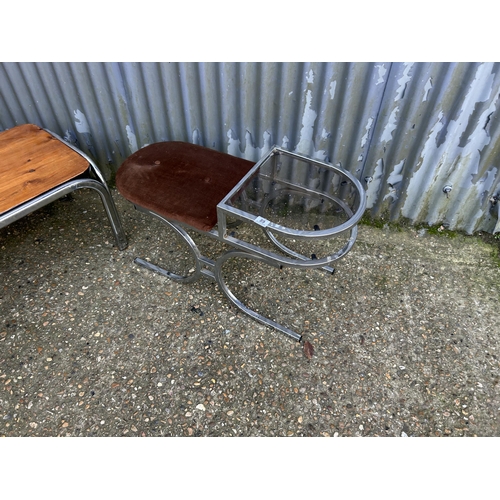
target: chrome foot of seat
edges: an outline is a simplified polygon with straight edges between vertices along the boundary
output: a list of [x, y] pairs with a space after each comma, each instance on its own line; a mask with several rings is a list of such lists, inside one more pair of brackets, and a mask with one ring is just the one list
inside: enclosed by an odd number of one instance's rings
[[143, 259], [139, 258], [135, 258], [134, 263], [151, 271], [156, 272], [170, 279], [180, 282], [185, 283], [189, 283], [195, 281], [199, 278], [200, 272], [187, 276], [182, 276], [167, 270], [161, 267], [151, 263]]
[[[238, 257], [251, 259], [270, 264], [269, 261], [261, 257], [243, 251], [231, 250], [220, 257], [215, 264], [215, 278], [220, 288], [232, 303], [240, 310], [249, 316], [263, 324], [271, 327], [283, 333], [299, 342], [302, 340], [302, 335], [270, 319], [265, 317], [244, 305], [231, 291], [226, 284], [222, 276], [222, 267], [228, 259]], [[280, 267], [278, 264], [276, 267]]]

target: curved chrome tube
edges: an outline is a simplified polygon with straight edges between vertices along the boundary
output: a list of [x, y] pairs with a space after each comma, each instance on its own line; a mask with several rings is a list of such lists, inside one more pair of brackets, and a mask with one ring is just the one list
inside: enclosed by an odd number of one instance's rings
[[[264, 162], [269, 161], [275, 154], [285, 154], [304, 161], [306, 157], [287, 152], [275, 146], [264, 158], [253, 167], [216, 207], [217, 213], [217, 228], [204, 231], [181, 223], [168, 220], [152, 211], [136, 206], [137, 209], [154, 216], [175, 230], [186, 242], [196, 262], [196, 268], [193, 276], [180, 276], [140, 259], [134, 261], [139, 264], [175, 280], [187, 283], [196, 280], [201, 275], [215, 279], [221, 290], [235, 307], [250, 317], [285, 334], [297, 341], [301, 341], [302, 335], [262, 315], [246, 306], [237, 298], [224, 281], [222, 269], [227, 260], [232, 258], [249, 259], [276, 267], [288, 267], [298, 269], [321, 269], [332, 274], [335, 270], [328, 265], [349, 253], [357, 238], [357, 226], [366, 206], [366, 194], [360, 182], [350, 173], [328, 164], [312, 159], [306, 160], [339, 175], [346, 183], [350, 182], [354, 189], [354, 202], [350, 204], [345, 200], [332, 194], [301, 185], [297, 185], [286, 179], [278, 179], [283, 188], [267, 199], [266, 203], [246, 197], [246, 189], [254, 179], [261, 178], [273, 182], [273, 178], [265, 173], [261, 175], [259, 171]], [[297, 230], [283, 226], [265, 218], [265, 208], [273, 198], [284, 193], [297, 193], [307, 197], [330, 201], [332, 205], [343, 211], [347, 220], [333, 227], [320, 229]], [[341, 234], [347, 238], [342, 247], [332, 254], [318, 258], [314, 255], [308, 257], [293, 250], [280, 241], [278, 237], [314, 241], [327, 240]], [[234, 248], [219, 257], [215, 262], [201, 255], [193, 240], [181, 226], [198, 232]], [[227, 230], [232, 224], [248, 223], [261, 227], [273, 245], [279, 250], [263, 248], [253, 243], [239, 239]], [[232, 198], [238, 199], [241, 194], [242, 203], [233, 203]], [[264, 197], [270, 194], [264, 191]]]
[[127, 239], [121, 223], [119, 215], [108, 188], [98, 180], [87, 178], [78, 178], [67, 182], [1, 215], [0, 220], [0, 228], [8, 225], [20, 219], [38, 209], [58, 199], [63, 196], [81, 188], [89, 188], [98, 192], [105, 208], [118, 248], [123, 251], [127, 246]]
[[215, 266], [215, 278], [220, 288], [223, 292], [236, 307], [249, 316], [267, 326], [272, 327], [285, 334], [300, 342], [303, 336], [263, 316], [244, 305], [229, 289], [223, 279], [222, 272], [222, 266], [228, 259], [237, 257], [246, 258], [269, 264], [271, 263], [266, 259], [243, 251], [235, 250], [230, 250], [217, 259]]
[[178, 225], [151, 211], [136, 206], [137, 210], [150, 214], [174, 230], [186, 243], [190, 252], [194, 259], [195, 265], [194, 273], [191, 275], [182, 276], [167, 270], [159, 266], [150, 263], [140, 258], [135, 258], [134, 262], [141, 266], [159, 273], [173, 280], [184, 283], [190, 283], [198, 280], [202, 273], [201, 264], [204, 259], [195, 243], [186, 231]]

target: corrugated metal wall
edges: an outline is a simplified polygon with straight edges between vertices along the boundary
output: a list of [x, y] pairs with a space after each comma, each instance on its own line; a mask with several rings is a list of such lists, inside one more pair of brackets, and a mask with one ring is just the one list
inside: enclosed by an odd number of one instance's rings
[[341, 165], [363, 180], [367, 188], [369, 210], [374, 217], [387, 216], [394, 220], [404, 217], [414, 222], [443, 223], [449, 228], [468, 231], [500, 231], [498, 216], [500, 189], [500, 130], [497, 106], [500, 95], [500, 64], [496, 63], [378, 63], [0, 63], [0, 130], [29, 122], [51, 129], [79, 147], [98, 161], [108, 179], [112, 179], [117, 167], [132, 152], [148, 143], [165, 140], [183, 140], [207, 146], [255, 161], [274, 144]]

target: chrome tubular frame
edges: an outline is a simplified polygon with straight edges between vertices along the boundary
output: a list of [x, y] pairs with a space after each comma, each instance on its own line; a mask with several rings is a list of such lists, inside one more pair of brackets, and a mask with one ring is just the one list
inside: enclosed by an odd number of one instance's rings
[[189, 251], [193, 258], [195, 266], [193, 274], [186, 276], [179, 275], [164, 268], [140, 258], [135, 258], [133, 262], [145, 268], [182, 283], [191, 283], [203, 276], [216, 281], [220, 289], [230, 301], [234, 305], [240, 310], [254, 319], [287, 335], [297, 341], [301, 341], [302, 335], [260, 314], [244, 305], [229, 289], [222, 276], [222, 267], [229, 258], [243, 258], [250, 259], [270, 265], [277, 268], [290, 267], [301, 269], [306, 268], [323, 270], [329, 274], [333, 274], [334, 269], [323, 264], [327, 262], [332, 262], [344, 256], [352, 247], [356, 239], [357, 227], [352, 228], [347, 244], [337, 253], [323, 259], [313, 260], [290, 250], [276, 241], [278, 247], [284, 250], [295, 258], [286, 257], [249, 243], [229, 236], [221, 239], [218, 232], [214, 230], [204, 232], [188, 226], [192, 230], [216, 240], [230, 245], [234, 248], [224, 253], [215, 261], [201, 254], [196, 244], [180, 223], [169, 220], [148, 209], [135, 205], [136, 209], [157, 219], [175, 231], [185, 242]]
[[[283, 333], [298, 341], [302, 341], [302, 336], [298, 333], [293, 331], [288, 328], [265, 317], [253, 310], [249, 308], [236, 298], [234, 294], [230, 291], [223, 279], [222, 272], [222, 266], [228, 259], [238, 257], [251, 259], [267, 263], [271, 263], [268, 260], [260, 256], [243, 251], [237, 250], [230, 250], [222, 255], [216, 262], [215, 271], [215, 278], [220, 288], [233, 304], [243, 312], [254, 319]], [[276, 264], [271, 264], [277, 266]]]
[[[225, 263], [232, 258], [244, 258], [267, 264], [278, 268], [287, 267], [302, 269], [318, 269], [333, 274], [334, 270], [329, 264], [345, 256], [354, 245], [357, 235], [357, 224], [366, 207], [366, 194], [360, 182], [348, 172], [326, 163], [274, 147], [262, 160], [258, 162], [238, 184], [217, 206], [217, 227], [209, 231], [203, 231], [176, 221], [169, 220], [148, 209], [135, 205], [136, 209], [158, 219], [176, 232], [185, 242], [195, 262], [194, 273], [188, 276], [181, 276], [140, 258], [135, 259], [136, 263], [148, 269], [180, 282], [190, 283], [202, 276], [215, 280], [220, 289], [237, 308], [254, 319], [285, 334], [297, 341], [302, 341], [302, 335], [260, 314], [246, 306], [231, 292], [223, 278], [222, 269]], [[258, 170], [264, 161], [270, 161], [274, 155], [286, 154], [300, 160], [306, 160], [321, 167], [333, 171], [351, 184], [357, 195], [357, 204], [353, 210], [342, 200], [332, 195], [289, 182], [280, 180], [286, 191], [295, 192], [305, 195], [318, 196], [329, 200], [345, 212], [348, 220], [335, 227], [314, 231], [296, 230], [279, 225], [268, 220], [263, 217], [265, 206], [261, 205], [259, 214], [252, 214], [231, 205], [231, 199], [253, 176], [258, 175]], [[307, 240], [324, 240], [345, 233], [347, 240], [343, 247], [335, 253], [321, 258], [307, 257], [289, 248], [279, 241], [274, 233], [284, 236]], [[227, 233], [232, 224], [237, 224], [248, 223], [261, 227], [271, 243], [286, 255], [279, 254], [235, 237]], [[214, 261], [202, 255], [196, 245], [183, 226], [234, 248], [225, 252]], [[227, 222], [227, 216], [235, 217], [235, 221]], [[269, 180], [268, 175], [261, 175], [265, 180]], [[267, 203], [273, 198], [269, 196]]]
[[72, 145], [66, 142], [56, 134], [48, 130], [44, 130], [85, 158], [89, 164], [89, 168], [85, 174], [69, 181], [54, 188], [33, 199], [26, 202], [0, 215], [0, 229], [14, 222], [61, 197], [81, 188], [89, 188], [98, 192], [104, 207], [111, 226], [112, 231], [119, 249], [124, 250], [127, 246], [127, 239], [117, 210], [108, 187], [101, 173], [96, 165], [89, 157]]

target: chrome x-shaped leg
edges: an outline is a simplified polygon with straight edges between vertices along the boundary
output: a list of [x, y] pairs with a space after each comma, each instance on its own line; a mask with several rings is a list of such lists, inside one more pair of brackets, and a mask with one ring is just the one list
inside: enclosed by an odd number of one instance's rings
[[133, 261], [139, 265], [176, 281], [184, 283], [190, 283], [195, 281], [202, 276], [212, 279], [216, 281], [221, 291], [225, 294], [232, 304], [244, 313], [265, 325], [273, 328], [287, 335], [297, 341], [302, 341], [302, 335], [270, 319], [265, 317], [243, 304], [231, 291], [228, 287], [223, 278], [222, 269], [227, 260], [233, 258], [242, 258], [249, 259], [273, 265], [279, 269], [280, 264], [274, 264], [267, 259], [243, 250], [238, 250], [232, 249], [226, 252], [215, 261], [202, 255], [197, 246], [189, 234], [179, 225], [162, 217], [154, 212], [139, 207], [135, 207], [139, 210], [155, 217], [175, 231], [186, 243], [195, 263], [194, 271], [191, 275], [182, 276], [151, 263], [141, 258], [137, 258]]

